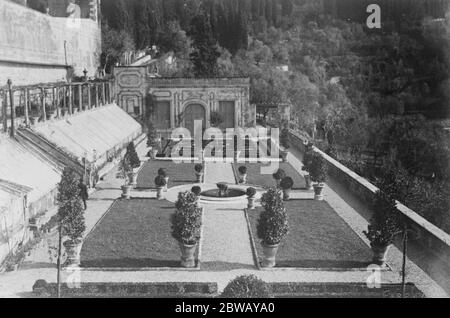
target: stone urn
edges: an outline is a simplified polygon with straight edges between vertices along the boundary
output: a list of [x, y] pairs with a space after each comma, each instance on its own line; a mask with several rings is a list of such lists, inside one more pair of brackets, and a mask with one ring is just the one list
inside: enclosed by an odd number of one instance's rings
[[255, 209], [255, 202], [256, 198], [254, 195], [253, 197], [249, 197], [247, 198], [248, 200], [248, 209], [251, 210]]
[[314, 199], [318, 201], [322, 201], [324, 200], [323, 191], [325, 184], [323, 183], [316, 183], [318, 184], [314, 184], [314, 195], [315, 193]]
[[187, 245], [180, 242], [179, 245], [181, 253], [181, 266], [185, 268], [191, 268], [195, 267], [195, 255], [197, 244], [191, 245]]
[[239, 174], [239, 183], [242, 184], [246, 184], [247, 182], [247, 173], [245, 174]]
[[285, 150], [280, 150], [280, 155], [283, 162], [287, 162], [287, 157], [289, 152]]
[[202, 183], [203, 179], [203, 172], [195, 172], [196, 178], [196, 182], [198, 183]]
[[152, 148], [151, 151], [151, 159], [155, 159], [157, 158], [158, 150], [157, 148]]
[[311, 178], [309, 174], [305, 175], [304, 177], [306, 185], [306, 190], [312, 190], [313, 186], [312, 188], [312, 182]]
[[127, 184], [128, 185], [123, 185], [121, 186], [122, 192], [122, 198], [126, 199], [130, 199], [131, 197], [131, 190], [132, 186]]
[[286, 189], [283, 189], [283, 199], [284, 201], [288, 201], [290, 198], [290, 194], [292, 189], [290, 188]]
[[169, 177], [164, 177], [165, 182], [164, 191], [165, 192], [169, 191], [168, 190]]
[[262, 268], [271, 268], [275, 267], [276, 263], [276, 256], [279, 246], [279, 244], [273, 245], [269, 245], [262, 243], [263, 253], [263, 258], [261, 264]]
[[163, 192], [165, 188], [165, 186], [161, 187], [157, 187], [157, 199], [159, 200], [163, 200]]
[[80, 263], [80, 257], [82, 245], [82, 241], [76, 242], [70, 241], [66, 241], [64, 244], [67, 256], [66, 260], [64, 264], [66, 266], [78, 266]]
[[129, 182], [129, 184], [133, 187], [137, 185], [137, 177], [138, 177], [137, 173], [133, 172], [132, 172], [128, 174]]
[[390, 245], [383, 245], [379, 246], [372, 244], [371, 245], [371, 246], [373, 254], [373, 263], [382, 267], [386, 265], [386, 258]]

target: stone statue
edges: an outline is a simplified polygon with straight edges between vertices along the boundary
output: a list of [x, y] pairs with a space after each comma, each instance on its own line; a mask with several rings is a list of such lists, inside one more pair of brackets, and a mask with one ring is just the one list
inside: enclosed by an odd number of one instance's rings
[[77, 5], [75, 0], [69, 0], [69, 5], [67, 6], [66, 13], [67, 17], [73, 19], [80, 19], [81, 17], [81, 10], [79, 5], [78, 4]]

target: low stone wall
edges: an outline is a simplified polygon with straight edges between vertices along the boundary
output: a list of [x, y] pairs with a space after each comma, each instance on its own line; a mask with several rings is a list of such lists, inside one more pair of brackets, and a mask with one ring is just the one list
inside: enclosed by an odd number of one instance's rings
[[[218, 289], [217, 283], [180, 282], [154, 283], [126, 283], [128, 282], [116, 283], [93, 282], [91, 283], [82, 283], [76, 288], [69, 286], [65, 283], [61, 285], [61, 293], [62, 297], [123, 297], [179, 297], [183, 298], [202, 297], [212, 297], [217, 295]], [[54, 283], [48, 283], [43, 280], [37, 280], [33, 287], [33, 292], [36, 296], [43, 297], [56, 297], [57, 285]]]
[[[404, 215], [409, 222], [409, 225], [415, 233], [415, 240], [427, 249], [446, 262], [450, 263], [450, 235], [446, 233], [428, 221], [412, 210], [399, 202], [396, 207], [400, 213]], [[364, 178], [360, 176], [343, 165], [314, 146], [314, 150], [322, 155], [328, 163], [328, 173], [345, 187], [349, 191], [357, 196], [366, 202], [372, 202], [375, 194], [379, 189]], [[295, 147], [303, 153], [305, 152], [305, 147], [306, 138], [291, 131], [291, 138]]]

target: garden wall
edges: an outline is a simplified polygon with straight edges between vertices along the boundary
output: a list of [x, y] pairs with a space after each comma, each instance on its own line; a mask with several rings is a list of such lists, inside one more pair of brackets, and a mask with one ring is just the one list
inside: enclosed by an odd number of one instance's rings
[[[404, 215], [409, 222], [409, 225], [414, 231], [417, 236], [417, 242], [446, 262], [450, 263], [450, 235], [446, 233], [422, 217], [414, 211], [399, 202], [396, 207], [400, 213]], [[314, 150], [322, 155], [326, 160], [328, 164], [328, 173], [344, 186], [349, 191], [357, 196], [366, 202], [372, 202], [375, 194], [379, 189], [368, 181], [329, 156], [314, 146]], [[308, 140], [303, 136], [295, 132], [291, 131], [292, 142], [295, 147], [303, 153], [305, 149], [304, 143]]]
[[86, 68], [91, 77], [95, 74], [99, 65], [99, 60], [101, 49], [101, 33], [98, 23], [90, 19], [69, 19], [50, 16], [6, 0], [0, 0], [0, 86], [5, 85], [9, 77], [15, 85], [22, 85], [66, 80], [66, 66], [73, 66], [77, 75], [83, 75], [82, 71]]

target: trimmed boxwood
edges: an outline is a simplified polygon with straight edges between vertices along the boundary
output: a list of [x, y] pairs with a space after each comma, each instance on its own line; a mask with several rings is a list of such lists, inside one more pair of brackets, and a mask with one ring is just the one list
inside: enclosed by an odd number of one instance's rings
[[193, 186], [191, 190], [191, 192], [195, 194], [197, 196], [199, 196], [200, 195], [202, 191], [201, 187], [197, 186]]
[[309, 173], [311, 177], [311, 180], [318, 183], [322, 183], [326, 182], [327, 178], [327, 174], [328, 168], [327, 163], [325, 159], [321, 154], [314, 152], [312, 155], [311, 160], [311, 164], [309, 168]]
[[162, 168], [161, 168], [159, 169], [158, 170], [158, 175], [163, 177], [164, 179], [167, 175], [166, 169]]
[[268, 287], [266, 283], [254, 275], [242, 275], [232, 280], [225, 288], [221, 296], [223, 298], [269, 298], [270, 296]]
[[197, 164], [194, 166], [194, 170], [198, 173], [201, 173], [203, 170], [203, 165], [199, 164]]
[[290, 189], [292, 189], [294, 182], [292, 178], [290, 177], [286, 177], [282, 179], [280, 183], [280, 187], [285, 190]]
[[161, 187], [163, 187], [167, 185], [166, 181], [164, 177], [160, 175], [158, 175], [155, 179], [154, 181], [156, 186], [160, 188]]
[[263, 194], [261, 201], [264, 210], [260, 215], [257, 226], [257, 235], [264, 245], [277, 245], [285, 238], [288, 233], [288, 221], [286, 212], [280, 192], [275, 188], [270, 188], [267, 192]]
[[195, 194], [188, 191], [189, 192], [179, 193], [178, 201], [176, 203], [177, 208], [174, 214], [173, 213], [171, 218], [172, 228], [172, 236], [179, 242], [185, 245], [196, 245], [200, 239], [201, 227], [202, 209], [195, 204], [197, 198]]
[[279, 169], [272, 175], [275, 180], [281, 180], [286, 176], [286, 172], [283, 169]]
[[134, 142], [130, 142], [127, 147], [127, 151], [126, 152], [125, 157], [127, 157], [132, 168], [139, 168], [141, 163], [141, 162], [135, 148]]
[[248, 188], [247, 188], [246, 192], [247, 196], [251, 198], [255, 196], [257, 192], [255, 188], [251, 187], [250, 187]]
[[247, 174], [247, 167], [243, 166], [240, 166], [238, 169], [239, 173], [242, 175], [243, 175]]
[[280, 143], [282, 147], [286, 150], [290, 148], [290, 136], [289, 129], [285, 128], [283, 129], [282, 129], [280, 137]]

